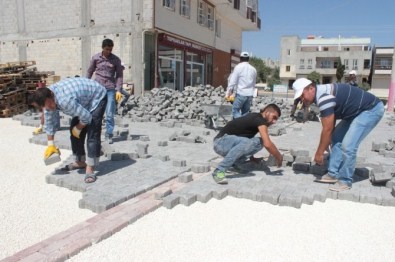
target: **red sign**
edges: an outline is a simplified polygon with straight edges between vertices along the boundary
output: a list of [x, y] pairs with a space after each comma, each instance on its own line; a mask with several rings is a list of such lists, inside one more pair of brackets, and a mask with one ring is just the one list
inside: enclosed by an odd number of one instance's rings
[[178, 38], [177, 38], [173, 36], [162, 33], [163, 34], [159, 34], [159, 41], [163, 42], [164, 43], [188, 49], [193, 50], [200, 52], [208, 53], [212, 53], [212, 50], [209, 48], [199, 45], [195, 43]]

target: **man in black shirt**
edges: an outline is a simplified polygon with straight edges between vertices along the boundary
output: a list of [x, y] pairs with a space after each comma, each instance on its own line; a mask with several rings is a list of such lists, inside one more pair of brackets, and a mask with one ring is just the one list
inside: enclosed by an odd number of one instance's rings
[[[229, 122], [225, 125], [214, 139], [214, 151], [218, 154], [224, 157], [223, 161], [219, 163], [212, 175], [215, 181], [219, 184], [227, 184], [225, 173], [226, 170], [234, 165], [237, 161], [249, 156], [251, 156], [260, 151], [263, 147], [275, 157], [278, 167], [281, 167], [283, 158], [281, 154], [269, 138], [268, 127], [276, 122], [281, 115], [281, 112], [278, 106], [274, 104], [271, 104], [260, 110], [260, 113], [250, 113], [244, 116], [235, 119]], [[254, 137], [259, 131], [260, 137]]]

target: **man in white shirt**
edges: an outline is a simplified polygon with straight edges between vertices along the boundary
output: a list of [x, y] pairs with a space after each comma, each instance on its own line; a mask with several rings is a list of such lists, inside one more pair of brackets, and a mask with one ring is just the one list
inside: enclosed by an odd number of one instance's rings
[[255, 68], [249, 64], [249, 56], [248, 52], [242, 52], [240, 56], [240, 63], [235, 67], [233, 72], [230, 77], [228, 83], [227, 93], [227, 97], [232, 96], [236, 97], [234, 99], [232, 112], [233, 118], [237, 118], [249, 113], [250, 107], [252, 103], [256, 81], [257, 73]]

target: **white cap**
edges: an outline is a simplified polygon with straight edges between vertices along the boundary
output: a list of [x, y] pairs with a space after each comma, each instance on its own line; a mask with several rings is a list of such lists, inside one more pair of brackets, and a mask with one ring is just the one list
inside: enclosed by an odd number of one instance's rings
[[240, 57], [244, 57], [245, 58], [249, 57], [249, 53], [244, 51], [243, 53], [242, 51]]
[[309, 80], [305, 78], [299, 78], [293, 83], [292, 87], [294, 90], [294, 100], [298, 98], [302, 95], [304, 88], [312, 84], [312, 81]]
[[351, 70], [349, 73], [349, 75], [357, 75], [357, 72], [355, 70]]

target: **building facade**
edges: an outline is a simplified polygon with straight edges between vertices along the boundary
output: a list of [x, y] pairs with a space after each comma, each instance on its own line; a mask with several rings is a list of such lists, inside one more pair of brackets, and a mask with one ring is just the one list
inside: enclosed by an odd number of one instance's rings
[[320, 83], [329, 83], [337, 81], [336, 74], [338, 63], [345, 65], [345, 75], [341, 81], [347, 82], [348, 72], [352, 70], [356, 70], [358, 75], [358, 82], [368, 81], [371, 69], [372, 51], [370, 38], [326, 38], [310, 36], [305, 39], [301, 39], [297, 36], [282, 36], [281, 41], [280, 72], [280, 78], [283, 84], [291, 87], [293, 82], [298, 78], [305, 77], [309, 74], [314, 71], [318, 72], [321, 76]]
[[386, 99], [389, 94], [389, 89], [391, 82], [392, 67], [393, 63], [394, 51], [394, 47], [373, 47], [373, 62], [371, 80], [371, 88], [370, 92], [381, 98]]
[[2, 0], [0, 4], [0, 40], [0, 62], [26, 61], [35, 60], [39, 71], [54, 71], [63, 78], [76, 75], [85, 76], [92, 55], [101, 51], [101, 41], [106, 38], [112, 39], [115, 45], [113, 51], [126, 65], [124, 73], [124, 82], [134, 82], [135, 93], [140, 94], [155, 87], [167, 87], [180, 90], [186, 85], [210, 84], [214, 86], [226, 85], [226, 80], [232, 69], [238, 61], [242, 45], [242, 31], [258, 31], [260, 27], [260, 20], [258, 16], [258, 0], [141, 0], [137, 1], [71, 0], [67, 1], [53, 0]]

